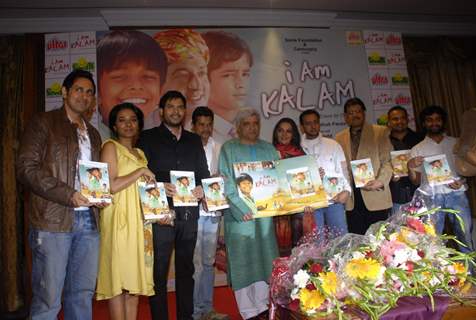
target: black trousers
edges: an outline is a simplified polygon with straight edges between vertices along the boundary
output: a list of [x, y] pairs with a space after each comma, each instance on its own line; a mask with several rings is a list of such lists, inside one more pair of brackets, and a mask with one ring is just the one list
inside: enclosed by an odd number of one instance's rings
[[365, 234], [370, 225], [377, 222], [382, 221], [387, 219], [391, 208], [383, 210], [374, 211], [370, 211], [367, 209], [363, 200], [360, 188], [353, 188], [354, 200], [354, 209], [346, 212], [349, 233], [361, 234]]
[[176, 304], [177, 320], [188, 320], [192, 319], [193, 310], [194, 272], [193, 256], [197, 237], [197, 219], [193, 218], [188, 220], [175, 220], [175, 226], [164, 226], [156, 224], [153, 225], [154, 259], [154, 273], [155, 295], [150, 297], [149, 302], [153, 320], [168, 319], [167, 290], [167, 280], [171, 255], [175, 247], [175, 274]]

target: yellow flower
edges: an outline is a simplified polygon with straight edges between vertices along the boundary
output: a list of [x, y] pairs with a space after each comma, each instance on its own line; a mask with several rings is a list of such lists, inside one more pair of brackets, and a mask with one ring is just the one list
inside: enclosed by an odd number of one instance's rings
[[453, 264], [454, 269], [456, 274], [459, 274], [466, 275], [467, 271], [465, 266], [461, 263], [457, 262]]
[[381, 267], [380, 263], [374, 259], [368, 258], [360, 258], [358, 259], [353, 259], [346, 265], [345, 270], [346, 274], [352, 278], [357, 279], [363, 279], [374, 280], [378, 278], [380, 273]]
[[427, 235], [428, 234], [434, 236], [436, 235], [435, 229], [433, 225], [431, 224], [424, 224], [424, 228]]
[[88, 62], [84, 57], [80, 57], [77, 62], [78, 66], [83, 69], [83, 68], [87, 67], [88, 63]]
[[61, 92], [61, 84], [57, 82], [55, 82], [50, 86], [52, 87], [50, 87], [52, 91], [57, 92]]
[[332, 295], [336, 293], [337, 288], [338, 284], [338, 280], [336, 274], [333, 272], [328, 272], [326, 273], [321, 273], [319, 276], [320, 279], [322, 284], [322, 288], [325, 294], [330, 295]]
[[406, 244], [411, 245], [415, 245], [417, 244], [419, 240], [418, 237], [415, 237], [415, 233], [411, 230], [408, 228], [404, 227], [403, 226], [397, 236], [397, 240]]
[[320, 307], [325, 300], [325, 299], [320, 293], [318, 290], [310, 290], [306, 288], [304, 288], [300, 290], [299, 295], [299, 299], [303, 308], [304, 309], [308, 311], [314, 310]]
[[421, 275], [423, 279], [423, 280], [427, 281], [427, 280], [431, 279], [432, 276], [430, 272], [426, 271], [423, 271], [421, 274]]
[[371, 54], [369, 56], [371, 61], [379, 61], [380, 59], [380, 57], [379, 52], [371, 52]]

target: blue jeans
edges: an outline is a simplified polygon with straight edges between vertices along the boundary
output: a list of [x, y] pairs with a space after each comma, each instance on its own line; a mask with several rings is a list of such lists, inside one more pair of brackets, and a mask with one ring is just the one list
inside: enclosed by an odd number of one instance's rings
[[321, 231], [325, 224], [328, 229], [330, 237], [334, 237], [348, 233], [347, 220], [346, 221], [345, 208], [342, 203], [332, 203], [328, 207], [317, 209], [314, 213], [314, 217], [317, 229]]
[[458, 245], [460, 251], [465, 253], [472, 252], [474, 249], [472, 238], [472, 221], [471, 212], [467, 198], [464, 192], [456, 191], [446, 194], [436, 194], [433, 199], [435, 207], [440, 207], [444, 209], [449, 209], [458, 210], [460, 216], [464, 223], [464, 230], [462, 230], [454, 214], [444, 212], [439, 210], [436, 214], [435, 226], [437, 234], [442, 234], [446, 217], [449, 219], [450, 223], [453, 228], [454, 233], [458, 240], [465, 244], [466, 247]]
[[51, 232], [36, 230], [30, 230], [29, 239], [32, 252], [32, 287], [31, 320], [56, 319], [61, 307], [61, 299], [63, 291], [64, 319], [92, 319], [92, 299], [95, 289], [98, 265], [99, 241], [99, 234], [92, 213], [88, 211], [76, 211], [74, 215], [73, 228], [71, 232]]
[[213, 308], [214, 271], [214, 267], [216, 252], [219, 224], [222, 217], [208, 216], [200, 216], [198, 222], [197, 240], [194, 253], [194, 263], [195, 269], [194, 278], [195, 282], [194, 287], [194, 319], [198, 319], [202, 315], [210, 312]]

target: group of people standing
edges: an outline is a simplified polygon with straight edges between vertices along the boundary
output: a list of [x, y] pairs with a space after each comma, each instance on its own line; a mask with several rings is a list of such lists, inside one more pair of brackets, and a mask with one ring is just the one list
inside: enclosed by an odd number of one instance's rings
[[[363, 234], [372, 223], [386, 219], [391, 212], [410, 200], [417, 185], [430, 194], [441, 207], [459, 210], [465, 224], [464, 230], [450, 217], [456, 236], [466, 246], [459, 246], [462, 251], [473, 251], [471, 236], [472, 224], [464, 180], [457, 176], [451, 184], [428, 189], [421, 166], [424, 156], [445, 154], [452, 170], [454, 166], [453, 148], [456, 140], [444, 134], [447, 114], [441, 107], [433, 106], [423, 109], [420, 119], [425, 135], [419, 135], [408, 128], [408, 115], [404, 108], [397, 106], [388, 111], [388, 128], [370, 124], [365, 120], [366, 108], [359, 98], [351, 98], [344, 104], [344, 118], [348, 127], [337, 134], [335, 140], [323, 136], [320, 130], [320, 114], [314, 110], [304, 111], [299, 118], [300, 135], [296, 122], [289, 118], [281, 119], [275, 126], [271, 144], [260, 139], [261, 117], [254, 108], [239, 109], [234, 122], [237, 138], [226, 141], [222, 146], [213, 139], [214, 117], [212, 110], [205, 106], [196, 107], [192, 115], [192, 133], [184, 129], [187, 106], [186, 98], [179, 91], [167, 91], [160, 99], [158, 113], [162, 124], [144, 131], [144, 113], [130, 101], [115, 105], [106, 117], [114, 137], [101, 144], [99, 133], [83, 118], [93, 101], [96, 88], [91, 74], [78, 69], [67, 76], [62, 85], [63, 106], [59, 109], [39, 115], [26, 129], [21, 145], [17, 166], [19, 180], [31, 190], [30, 207], [30, 243], [33, 254], [31, 319], [54, 319], [60, 310], [62, 299], [66, 319], [90, 319], [92, 315], [92, 298], [108, 300], [112, 319], [136, 319], [139, 295], [148, 296], [152, 319], [167, 319], [167, 279], [171, 255], [175, 250], [175, 282], [177, 302], [177, 319], [227, 319], [213, 310], [214, 263], [221, 216], [224, 216], [224, 232], [227, 251], [227, 276], [243, 319], [265, 318], [270, 297], [268, 284], [273, 261], [279, 254], [273, 218], [254, 219], [252, 209], [239, 195], [233, 164], [238, 162], [269, 161], [305, 155], [314, 156], [321, 176], [329, 172], [341, 174], [345, 181], [341, 192], [329, 199], [329, 206], [325, 208], [305, 208], [305, 213], [312, 214], [317, 229], [326, 226], [343, 234], [349, 232]], [[78, 160], [102, 161], [108, 164], [113, 204], [92, 204], [79, 191]], [[137, 182], [141, 180], [164, 182], [169, 205], [175, 212], [174, 224], [145, 224], [142, 216]], [[171, 199], [177, 191], [170, 179], [170, 170], [194, 171], [197, 186], [191, 192], [201, 205], [194, 207], [174, 207]], [[225, 182], [225, 194], [230, 207], [222, 212], [208, 212], [200, 179], [221, 174]], [[370, 158], [376, 177], [361, 188], [354, 187], [349, 167], [350, 160]], [[408, 162], [409, 176], [400, 178], [393, 176], [389, 151], [411, 149], [412, 159]], [[296, 245], [303, 231], [299, 213], [287, 220], [293, 227], [292, 245]], [[441, 211], [437, 215], [436, 228], [441, 234], [446, 216]]]

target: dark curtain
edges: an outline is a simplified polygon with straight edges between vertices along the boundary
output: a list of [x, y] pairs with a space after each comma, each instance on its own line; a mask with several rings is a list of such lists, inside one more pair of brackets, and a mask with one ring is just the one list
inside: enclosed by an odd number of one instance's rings
[[0, 100], [2, 104], [0, 108], [0, 132], [2, 144], [0, 150], [0, 208], [1, 212], [0, 233], [0, 262], [1, 266], [0, 279], [1, 292], [0, 297], [0, 314], [10, 313], [22, 309], [28, 302], [29, 293], [27, 281], [29, 281], [28, 262], [26, 251], [25, 223], [23, 205], [23, 194], [21, 188], [16, 182], [15, 171], [16, 154], [18, 149], [20, 137], [24, 127], [25, 120], [42, 107], [43, 83], [42, 77], [43, 61], [43, 36], [37, 35], [23, 35], [21, 36], [8, 36], [0, 37]]
[[[416, 118], [421, 110], [428, 105], [441, 105], [448, 113], [447, 133], [452, 136], [459, 136], [463, 112], [476, 106], [476, 37], [403, 37], [403, 43], [407, 62], [411, 91]], [[469, 178], [468, 183], [469, 187], [468, 194], [471, 204], [473, 215], [476, 211], [476, 187], [475, 178]]]

